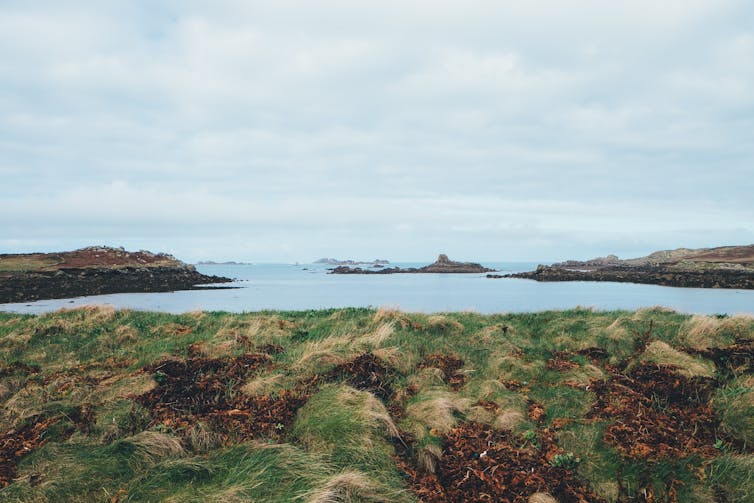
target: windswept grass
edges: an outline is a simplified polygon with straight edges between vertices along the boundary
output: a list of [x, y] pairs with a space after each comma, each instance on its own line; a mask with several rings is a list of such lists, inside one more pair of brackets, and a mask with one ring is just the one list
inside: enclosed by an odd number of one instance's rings
[[[469, 423], [484, 425], [525, 449], [537, 448], [547, 434], [563, 459], [579, 459], [569, 466], [597, 497], [609, 502], [634, 501], [651, 496], [657, 501], [750, 501], [754, 469], [754, 362], [746, 356], [754, 338], [754, 318], [686, 316], [660, 308], [605, 313], [586, 309], [535, 313], [484, 315], [473, 313], [420, 314], [384, 309], [335, 309], [318, 311], [245, 313], [200, 312], [177, 315], [84, 307], [35, 317], [0, 312], [0, 457], [0, 501], [295, 501], [418, 501], [416, 481], [428, 476], [442, 483], [450, 433]], [[714, 416], [713, 437], [688, 456], [635, 458], [616, 442], [616, 421], [595, 412], [600, 402], [594, 388], [607, 389], [617, 374], [629, 380], [636, 369], [666, 368], [678, 383], [692, 382], [712, 391], [691, 396], [688, 407], [707, 407]], [[188, 421], [204, 404], [185, 396], [173, 418], [166, 398], [159, 416], [142, 397], [169, 391], [163, 365], [186, 366], [186, 380], [174, 389], [194, 390], [196, 399], [229, 406], [213, 412], [202, 409], [201, 420]], [[677, 398], [660, 389], [645, 399], [652, 418], [673, 412]], [[291, 415], [267, 418], [270, 429], [255, 431], [243, 426], [256, 419], [247, 412]], [[252, 372], [234, 361], [249, 353], [262, 354]], [[527, 501], [550, 502], [556, 496], [532, 488]], [[13, 447], [13, 438], [28, 438], [26, 452]]]

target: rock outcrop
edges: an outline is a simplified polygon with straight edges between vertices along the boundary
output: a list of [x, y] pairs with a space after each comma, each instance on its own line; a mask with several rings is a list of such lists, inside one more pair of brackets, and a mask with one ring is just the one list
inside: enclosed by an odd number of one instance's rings
[[121, 248], [91, 247], [70, 252], [23, 254], [0, 254], [0, 303], [25, 302], [47, 299], [118, 293], [159, 292], [208, 288], [199, 285], [231, 282], [229, 278], [201, 274], [192, 266], [186, 264], [167, 254], [156, 254], [146, 251], [128, 252]]
[[710, 248], [695, 250], [682, 248], [673, 250], [655, 252], [645, 257], [623, 260], [613, 255], [586, 261], [577, 261], [571, 260], [547, 266], [542, 264], [534, 271], [504, 275], [489, 274], [488, 278], [500, 278], [504, 277], [530, 279], [538, 281], [594, 281], [625, 282], [680, 287], [715, 288], [754, 289], [754, 245], [745, 246]]
[[375, 266], [384, 266], [390, 263], [388, 260], [382, 259], [376, 259], [372, 261], [358, 261], [349, 259], [345, 260], [341, 260], [333, 258], [320, 258], [313, 263], [318, 264], [322, 264], [338, 266], [368, 265]]
[[330, 274], [387, 274], [410, 273], [480, 273], [493, 272], [494, 270], [485, 267], [477, 263], [452, 261], [444, 254], [440, 254], [435, 262], [429, 265], [418, 268], [402, 268], [398, 267], [384, 268], [377, 270], [372, 270], [342, 266], [334, 268]]

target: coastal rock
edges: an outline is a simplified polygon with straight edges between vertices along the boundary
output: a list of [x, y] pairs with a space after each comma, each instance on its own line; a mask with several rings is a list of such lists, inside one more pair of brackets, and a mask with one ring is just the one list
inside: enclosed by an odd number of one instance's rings
[[0, 254], [0, 303], [25, 302], [48, 299], [117, 293], [160, 292], [206, 288], [198, 285], [232, 282], [229, 278], [200, 274], [193, 266], [186, 264], [167, 254], [156, 254], [146, 251], [128, 252], [121, 248], [91, 247], [70, 252], [22, 254]]
[[494, 270], [485, 267], [477, 263], [452, 261], [444, 254], [440, 254], [435, 262], [429, 265], [418, 268], [402, 268], [398, 267], [384, 268], [377, 270], [370, 270], [357, 267], [340, 266], [333, 269], [329, 274], [387, 274], [410, 273], [478, 273], [493, 272]]
[[746, 246], [711, 248], [696, 250], [682, 248], [675, 250], [655, 252], [647, 256], [633, 259], [621, 260], [613, 255], [603, 258], [581, 261], [571, 260], [551, 265], [539, 265], [535, 271], [503, 275], [489, 274], [488, 278], [513, 278], [532, 279], [538, 281], [582, 281], [625, 282], [680, 287], [713, 288], [754, 289], [754, 245]]
[[378, 266], [384, 266], [390, 263], [388, 260], [382, 259], [376, 259], [372, 261], [358, 261], [347, 259], [349, 260], [341, 260], [333, 258], [320, 258], [313, 263], [318, 264], [322, 264], [338, 266], [366, 265]]

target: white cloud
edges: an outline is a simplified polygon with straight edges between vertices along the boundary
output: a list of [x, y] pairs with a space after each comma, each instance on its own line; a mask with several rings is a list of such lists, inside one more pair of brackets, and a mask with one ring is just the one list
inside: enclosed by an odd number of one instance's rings
[[[226, 0], [209, 5], [199, 1], [104, 4], [100, 2], [6, 2], [0, 9], [0, 164], [3, 249], [20, 250], [49, 238], [63, 244], [66, 234], [80, 240], [129, 236], [127, 241], [151, 248], [150, 240], [192, 253], [229, 247], [270, 259], [320, 245], [320, 235], [344, 249], [384, 246], [383, 256], [423, 256], [444, 240], [459, 240], [458, 248], [499, 249], [499, 256], [535, 254], [546, 244], [589, 256], [611, 245], [627, 248], [689, 245], [695, 228], [712, 240], [751, 242], [754, 180], [750, 175], [754, 152], [749, 133], [754, 125], [754, 16], [744, 0], [603, 3], [596, 0], [522, 2], [426, 0], [353, 3], [340, 0], [304, 3], [289, 0], [246, 2]], [[232, 234], [232, 225], [248, 228], [257, 238], [253, 246]]]

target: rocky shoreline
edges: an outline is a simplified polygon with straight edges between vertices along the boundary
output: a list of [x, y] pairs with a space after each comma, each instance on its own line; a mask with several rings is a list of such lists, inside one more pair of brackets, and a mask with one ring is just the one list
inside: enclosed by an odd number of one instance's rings
[[487, 268], [477, 263], [452, 261], [444, 254], [440, 254], [437, 260], [432, 264], [418, 268], [413, 267], [409, 268], [392, 267], [373, 270], [365, 269], [358, 267], [339, 266], [331, 270], [330, 274], [405, 274], [428, 273], [440, 273], [444, 274], [453, 273], [479, 273], [494, 272], [494, 269]]
[[546, 282], [569, 281], [623, 282], [678, 287], [703, 288], [754, 289], [754, 245], [713, 248], [699, 250], [681, 249], [656, 252], [646, 257], [624, 260], [611, 256], [584, 261], [571, 260], [551, 265], [541, 265], [534, 271], [502, 275], [488, 274], [487, 278], [520, 278]]
[[550, 266], [539, 266], [535, 271], [502, 275], [488, 274], [487, 278], [513, 278], [530, 279], [543, 282], [572, 281], [623, 282], [677, 287], [706, 288], [754, 289], [754, 272], [719, 269], [715, 270], [683, 271], [660, 267], [641, 267], [631, 268], [625, 267], [607, 268], [591, 271], [579, 271]]
[[[62, 298], [119, 293], [142, 293], [229, 287], [209, 287], [201, 285], [232, 282], [230, 278], [200, 274], [194, 267], [166, 255], [158, 255], [141, 252], [134, 254], [122, 250], [99, 247], [58, 254], [0, 255], [0, 265], [21, 259], [37, 261], [46, 264], [42, 267], [29, 267], [19, 270], [0, 270], [0, 303], [13, 303]], [[74, 263], [77, 267], [65, 267]], [[54, 259], [58, 262], [49, 265]]]

